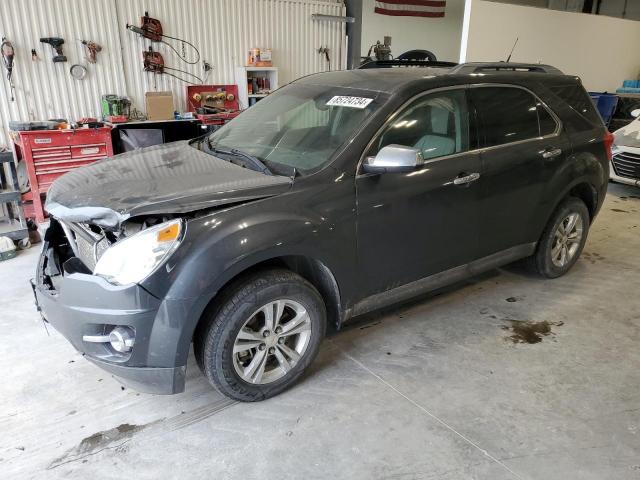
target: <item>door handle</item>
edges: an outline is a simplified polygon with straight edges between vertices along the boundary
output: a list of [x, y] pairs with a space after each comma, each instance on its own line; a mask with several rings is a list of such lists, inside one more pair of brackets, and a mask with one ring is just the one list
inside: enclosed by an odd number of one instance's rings
[[562, 154], [562, 150], [559, 148], [549, 148], [551, 149], [544, 150], [542, 153], [542, 157], [545, 159], [551, 159], [559, 156]]
[[454, 179], [453, 182], [454, 185], [466, 185], [479, 179], [481, 174], [477, 173], [472, 173], [463, 176], [459, 176]]

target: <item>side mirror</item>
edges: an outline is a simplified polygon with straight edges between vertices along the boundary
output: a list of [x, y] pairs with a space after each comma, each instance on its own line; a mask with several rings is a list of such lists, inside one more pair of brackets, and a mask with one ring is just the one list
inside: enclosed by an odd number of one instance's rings
[[635, 109], [631, 111], [631, 116], [635, 118], [636, 118], [640, 117], [640, 109]]
[[375, 157], [367, 157], [363, 163], [362, 168], [365, 173], [400, 173], [412, 171], [424, 164], [424, 161], [421, 152], [417, 149], [410, 147], [392, 144], [382, 148]]

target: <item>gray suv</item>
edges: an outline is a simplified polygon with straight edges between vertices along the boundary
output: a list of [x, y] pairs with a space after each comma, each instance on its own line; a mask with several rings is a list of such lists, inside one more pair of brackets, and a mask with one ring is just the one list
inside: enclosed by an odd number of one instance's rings
[[44, 319], [62, 333], [86, 358], [137, 390], [165, 394], [184, 391], [187, 357], [193, 342], [198, 365], [213, 385], [230, 398], [251, 402], [274, 396], [292, 385], [312, 362], [328, 327], [339, 328], [352, 318], [519, 259], [526, 259], [535, 270], [549, 279], [565, 274], [577, 260], [606, 193], [612, 141], [579, 80], [544, 65], [504, 64], [435, 65], [428, 68], [407, 68], [387, 62], [384, 68], [323, 73], [299, 79], [272, 94], [216, 132], [193, 141], [168, 144], [122, 154], [70, 172], [51, 185], [46, 206], [51, 218], [32, 288]]

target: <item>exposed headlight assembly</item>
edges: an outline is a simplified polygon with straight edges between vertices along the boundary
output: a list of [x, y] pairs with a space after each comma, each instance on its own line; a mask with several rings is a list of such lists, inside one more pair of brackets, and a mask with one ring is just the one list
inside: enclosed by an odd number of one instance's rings
[[180, 244], [184, 227], [183, 221], [179, 219], [162, 223], [148, 228], [116, 243], [105, 251], [96, 264], [94, 274], [102, 276], [112, 283], [122, 285], [140, 282], [147, 277], [168, 259]]

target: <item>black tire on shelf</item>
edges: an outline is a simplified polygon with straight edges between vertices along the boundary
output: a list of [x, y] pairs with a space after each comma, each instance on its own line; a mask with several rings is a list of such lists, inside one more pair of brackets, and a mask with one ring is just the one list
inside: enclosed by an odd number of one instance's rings
[[[254, 273], [235, 282], [222, 292], [214, 307], [206, 311], [194, 337], [194, 351], [198, 365], [211, 384], [225, 395], [233, 399], [247, 402], [263, 400], [274, 396], [289, 388], [297, 381], [316, 356], [326, 331], [326, 310], [324, 302], [317, 290], [307, 281], [293, 272], [281, 268]], [[310, 335], [304, 351], [291, 369], [280, 378], [270, 382], [261, 384], [250, 383], [241, 377], [236, 369], [237, 358], [234, 352], [234, 344], [240, 331], [261, 307], [280, 300], [293, 301], [304, 308], [309, 315]]]

